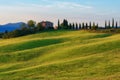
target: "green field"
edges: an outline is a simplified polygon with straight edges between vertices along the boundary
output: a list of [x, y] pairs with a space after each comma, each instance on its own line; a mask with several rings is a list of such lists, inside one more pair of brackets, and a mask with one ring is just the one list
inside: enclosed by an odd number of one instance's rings
[[22, 37], [10, 39], [0, 40], [0, 80], [120, 80], [120, 34], [116, 34], [98, 33], [93, 33], [85, 31], [75, 31], [60, 30], [56, 31], [51, 31], [39, 33]]

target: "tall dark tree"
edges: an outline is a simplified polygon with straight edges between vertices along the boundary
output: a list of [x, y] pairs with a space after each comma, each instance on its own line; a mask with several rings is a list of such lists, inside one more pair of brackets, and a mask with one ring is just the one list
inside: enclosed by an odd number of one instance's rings
[[119, 29], [120, 27], [120, 20], [119, 22]]
[[88, 24], [87, 22], [85, 28], [88, 29]]
[[76, 30], [78, 30], [78, 24], [76, 22]]
[[118, 27], [120, 28], [120, 20], [119, 23]]
[[116, 20], [116, 28], [118, 28], [118, 24]]
[[92, 29], [96, 30], [96, 28], [97, 30], [96, 25], [94, 21], [93, 24]]
[[58, 29], [60, 29], [60, 20], [58, 20]]
[[63, 21], [63, 25], [61, 26], [65, 29], [68, 29], [68, 22], [65, 18]]
[[96, 28], [98, 29], [99, 28], [99, 24], [97, 22]]
[[114, 28], [114, 17], [112, 20], [112, 28]]
[[81, 29], [81, 23], [79, 23], [79, 29]]
[[108, 28], [111, 28], [110, 20], [109, 19]]
[[109, 27], [107, 25], [107, 21], [105, 21], [105, 28]]
[[72, 24], [70, 22], [69, 27], [69, 29], [72, 29]]
[[92, 25], [91, 21], [89, 24], [89, 29], [91, 29]]
[[73, 22], [72, 29], [75, 29], [75, 24]]
[[82, 29], [85, 29], [85, 26], [83, 21], [82, 25]]

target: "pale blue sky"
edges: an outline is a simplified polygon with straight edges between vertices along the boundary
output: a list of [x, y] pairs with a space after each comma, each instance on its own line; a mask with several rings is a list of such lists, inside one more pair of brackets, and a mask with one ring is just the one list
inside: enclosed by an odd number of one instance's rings
[[3, 24], [11, 22], [16, 22], [23, 21], [25, 22], [31, 19], [36, 20], [34, 21], [48, 20], [52, 21], [56, 24], [58, 19], [62, 20], [64, 18], [68, 19], [71, 22], [77, 22], [86, 21], [84, 22], [94, 21], [99, 22], [99, 24], [103, 25], [104, 20], [108, 20], [114, 17], [117, 21], [118, 20], [120, 19], [120, 8], [119, 10], [120, 4], [120, 0], [0, 0], [0, 24]]

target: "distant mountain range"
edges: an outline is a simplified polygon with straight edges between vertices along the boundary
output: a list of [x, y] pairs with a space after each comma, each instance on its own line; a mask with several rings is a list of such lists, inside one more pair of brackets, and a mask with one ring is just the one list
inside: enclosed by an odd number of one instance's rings
[[25, 22], [19, 22], [17, 23], [9, 23], [4, 25], [0, 25], [0, 33], [2, 33], [6, 31], [7, 29], [8, 32], [18, 29], [20, 29], [21, 25]]

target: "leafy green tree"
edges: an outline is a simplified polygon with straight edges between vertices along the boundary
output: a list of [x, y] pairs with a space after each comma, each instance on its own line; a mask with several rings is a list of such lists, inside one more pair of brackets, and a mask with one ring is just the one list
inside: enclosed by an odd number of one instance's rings
[[0, 33], [0, 38], [3, 38], [3, 35], [6, 33]]
[[30, 29], [34, 29], [35, 27], [36, 22], [32, 20], [29, 20], [27, 24]]
[[11, 38], [18, 37], [22, 35], [21, 33], [23, 33], [19, 30], [14, 30], [14, 31], [3, 34], [2, 38], [6, 38], [4, 39], [8, 38]]
[[37, 30], [39, 31], [44, 30], [44, 28], [40, 22], [38, 23], [37, 24]]
[[26, 27], [27, 29], [27, 25], [24, 23], [21, 24], [21, 29]]

